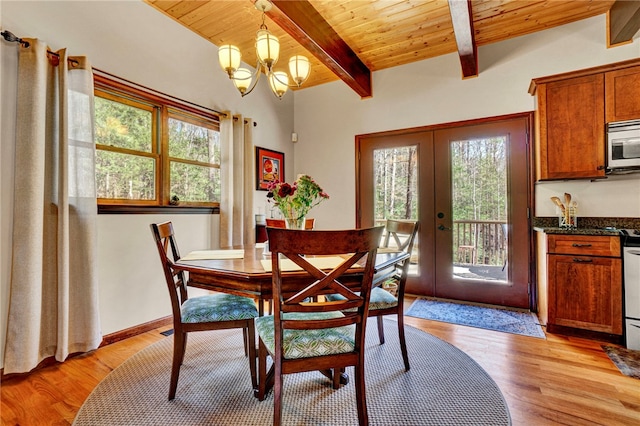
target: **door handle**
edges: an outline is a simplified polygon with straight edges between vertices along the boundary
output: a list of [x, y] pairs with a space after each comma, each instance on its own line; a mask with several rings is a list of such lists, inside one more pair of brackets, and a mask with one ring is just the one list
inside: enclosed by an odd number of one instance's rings
[[437, 229], [442, 231], [447, 230], [451, 230], [451, 228], [447, 227], [443, 226], [445, 225], [440, 224]]
[[585, 259], [573, 258], [573, 262], [578, 263], [591, 263], [594, 261], [591, 259]]
[[591, 244], [587, 244], [574, 243], [573, 242], [572, 247], [580, 248], [581, 247], [590, 247], [593, 245]]

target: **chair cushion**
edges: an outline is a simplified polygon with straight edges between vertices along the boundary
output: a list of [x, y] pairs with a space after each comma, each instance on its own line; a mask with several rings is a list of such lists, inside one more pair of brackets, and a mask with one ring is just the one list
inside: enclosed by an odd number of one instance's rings
[[249, 319], [257, 317], [258, 313], [255, 302], [250, 298], [227, 294], [212, 294], [188, 299], [184, 303], [181, 308], [182, 323], [189, 323], [216, 322], [223, 321]]
[[[398, 302], [397, 298], [390, 294], [389, 292], [378, 287], [374, 287], [371, 292], [370, 297], [369, 311], [373, 310], [384, 309], [397, 306]], [[342, 300], [346, 300], [346, 298], [339, 294], [330, 294], [325, 296], [325, 298], [330, 301]]]
[[[325, 329], [307, 330], [296, 330], [286, 329], [283, 333], [283, 348], [284, 358], [289, 359], [305, 358], [326, 355], [352, 352], [355, 346], [355, 325]], [[257, 332], [270, 354], [275, 354], [274, 320], [272, 315], [255, 318]], [[322, 313], [290, 313], [284, 314], [284, 319], [315, 319], [336, 318], [344, 315], [339, 312], [326, 312]]]

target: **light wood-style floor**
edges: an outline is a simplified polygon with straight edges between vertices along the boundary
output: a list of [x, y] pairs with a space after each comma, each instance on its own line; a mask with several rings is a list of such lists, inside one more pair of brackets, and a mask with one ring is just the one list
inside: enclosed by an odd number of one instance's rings
[[[548, 334], [546, 340], [406, 317], [407, 324], [430, 333], [452, 344], [467, 353], [486, 370], [502, 390], [509, 407], [514, 425], [640, 425], [640, 380], [623, 376], [602, 350], [600, 342]], [[10, 378], [1, 385], [1, 425], [70, 425], [77, 411], [95, 386], [111, 371], [132, 355], [164, 337], [159, 333], [166, 329], [157, 329], [99, 349], [91, 353], [73, 358], [62, 364], [46, 367], [25, 377]], [[407, 298], [407, 307], [413, 301]]]

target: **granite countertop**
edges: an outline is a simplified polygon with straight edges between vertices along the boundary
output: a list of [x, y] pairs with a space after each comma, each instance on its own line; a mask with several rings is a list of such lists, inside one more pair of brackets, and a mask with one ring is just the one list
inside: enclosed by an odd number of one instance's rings
[[558, 217], [535, 217], [533, 220], [533, 229], [537, 231], [544, 232], [548, 234], [588, 235], [616, 236], [620, 235], [619, 229], [640, 229], [640, 218], [617, 218], [595, 217], [577, 217], [577, 228], [560, 228], [559, 225]]
[[615, 229], [589, 228], [571, 228], [549, 227], [534, 226], [533, 228], [534, 230], [544, 232], [548, 234], [557, 234], [580, 235], [590, 235], [613, 236], [619, 236], [620, 234], [619, 230]]

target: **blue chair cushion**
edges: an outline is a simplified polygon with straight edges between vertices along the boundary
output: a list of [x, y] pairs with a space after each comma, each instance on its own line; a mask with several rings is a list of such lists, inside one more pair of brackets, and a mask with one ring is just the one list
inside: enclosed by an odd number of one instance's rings
[[254, 300], [245, 297], [228, 294], [213, 294], [187, 299], [183, 304], [181, 308], [182, 323], [192, 323], [213, 322], [248, 319], [254, 318], [258, 316], [258, 312]]
[[[283, 350], [284, 358], [291, 359], [306, 358], [325, 355], [353, 352], [355, 345], [355, 325], [334, 328], [307, 330], [297, 330], [285, 329], [283, 333]], [[264, 343], [269, 353], [273, 355], [275, 351], [275, 333], [273, 316], [264, 316], [255, 318], [256, 329], [258, 334]], [[321, 313], [285, 313], [283, 319], [324, 319], [342, 317], [342, 312], [323, 312]]]
[[[384, 309], [397, 306], [399, 300], [387, 291], [379, 287], [376, 287], [371, 290], [369, 309], [370, 311], [375, 310]], [[346, 300], [346, 298], [339, 294], [330, 294], [325, 296], [325, 298], [330, 301], [342, 300]]]

